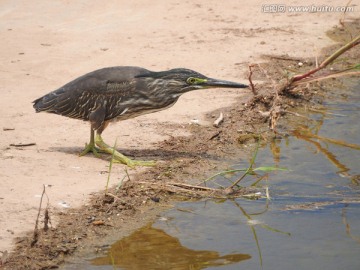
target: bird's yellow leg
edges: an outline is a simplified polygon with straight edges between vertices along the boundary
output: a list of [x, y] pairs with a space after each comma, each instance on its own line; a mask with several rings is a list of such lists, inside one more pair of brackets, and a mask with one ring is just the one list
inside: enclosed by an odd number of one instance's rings
[[98, 150], [95, 145], [94, 136], [94, 131], [91, 127], [91, 131], [90, 140], [89, 144], [86, 144], [85, 148], [80, 154], [80, 156], [83, 156], [90, 152], [92, 152], [96, 157], [100, 157]]
[[143, 161], [133, 160], [127, 157], [105, 143], [102, 138], [100, 134], [96, 134], [95, 139], [95, 143], [100, 149], [101, 150], [113, 156], [113, 160], [114, 162], [118, 162], [126, 165], [130, 167], [141, 166], [152, 166], [156, 165], [156, 161]]

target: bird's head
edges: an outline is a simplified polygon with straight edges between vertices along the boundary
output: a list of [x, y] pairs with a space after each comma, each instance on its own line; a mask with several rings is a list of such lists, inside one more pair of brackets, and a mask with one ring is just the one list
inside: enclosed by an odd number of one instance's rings
[[151, 78], [154, 85], [161, 85], [166, 86], [166, 88], [174, 94], [178, 94], [180, 95], [189, 91], [210, 88], [245, 88], [249, 86], [240, 83], [210, 78], [203, 75], [195, 71], [188, 69], [181, 68], [177, 68], [166, 71], [158, 72], [150, 72], [147, 74], [136, 76], [139, 77], [144, 77]]

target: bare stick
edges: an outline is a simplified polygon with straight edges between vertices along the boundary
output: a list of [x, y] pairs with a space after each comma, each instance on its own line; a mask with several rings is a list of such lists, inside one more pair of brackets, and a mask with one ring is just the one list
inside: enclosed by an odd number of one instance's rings
[[311, 70], [306, 73], [294, 76], [291, 81], [289, 85], [294, 82], [301, 80], [315, 73], [324, 68], [331, 63], [341, 55], [348, 50], [354, 47], [359, 44], [360, 44], [360, 35], [359, 35], [351, 41], [343, 46], [327, 58], [316, 68]]
[[194, 189], [212, 191], [217, 189], [202, 186], [186, 184], [182, 183], [170, 182], [171, 183], [167, 183], [167, 185], [178, 186], [178, 187]]
[[268, 58], [275, 59], [290, 61], [296, 61], [298, 62], [302, 60], [299, 58], [287, 56], [275, 55], [264, 54], [263, 56]]
[[253, 94], [254, 95], [256, 96], [258, 94], [252, 81], [252, 73], [253, 75], [252, 67], [255, 65], [250, 65], [248, 67], [249, 69], [249, 73], [248, 78], [250, 85], [251, 90]]
[[14, 143], [10, 144], [10, 146], [17, 147], [22, 147], [33, 146], [37, 144], [35, 143]]
[[12, 131], [16, 129], [14, 128], [4, 127], [3, 130], [4, 131]]
[[107, 192], [106, 195], [112, 197], [117, 200], [118, 200], [123, 203], [124, 203], [124, 200], [117, 196], [111, 193]]
[[349, 69], [337, 72], [327, 75], [323, 75], [315, 77], [307, 78], [302, 79], [304, 80], [294, 82], [290, 85], [295, 86], [312, 82], [317, 81], [319, 81], [332, 78], [342, 77], [346, 75], [349, 76], [353, 76], [360, 75], [360, 71], [349, 71], [347, 70]]
[[31, 243], [31, 247], [32, 247], [37, 243], [38, 239], [38, 225], [41, 209], [43, 197], [46, 191], [45, 185], [43, 185], [43, 191], [41, 197], [40, 203], [38, 211], [38, 214], [36, 220], [35, 227], [34, 231], [33, 240]]
[[220, 129], [219, 131], [212, 135], [209, 139], [210, 140], [212, 140], [220, 135], [222, 132]]

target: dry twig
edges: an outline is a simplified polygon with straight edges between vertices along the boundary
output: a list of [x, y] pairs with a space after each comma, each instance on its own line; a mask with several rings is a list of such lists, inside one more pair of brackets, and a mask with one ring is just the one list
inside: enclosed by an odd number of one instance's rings
[[[289, 89], [289, 88], [298, 84], [300, 83], [294, 84], [297, 82], [309, 77], [314, 74], [323, 69], [327, 66], [332, 63], [340, 56], [347, 51], [356, 46], [360, 44], [360, 35], [355, 38], [340, 48], [327, 58], [317, 67], [303, 74], [300, 74], [292, 77], [288, 84], [283, 90]], [[320, 78], [316, 78], [317, 81]], [[309, 83], [309, 80], [305, 81]]]
[[250, 88], [254, 96], [256, 96], [258, 94], [252, 81], [252, 73], [253, 75], [252, 67], [253, 69], [254, 65], [249, 65], [248, 68], [249, 68], [249, 72], [248, 79], [250, 84]]
[[[37, 243], [39, 234], [38, 224], [41, 211], [42, 203], [44, 195], [46, 195], [46, 188], [44, 184], [43, 186], [43, 191], [41, 196], [40, 203], [38, 211], [38, 214], [36, 219], [34, 232], [33, 237], [33, 239], [31, 243], [31, 247], [32, 247]], [[48, 212], [48, 204], [46, 207], [45, 213], [44, 226], [44, 230], [47, 230], [48, 228], [48, 223], [50, 220], [50, 218]]]
[[35, 143], [14, 143], [10, 144], [10, 146], [17, 147], [24, 147], [33, 146], [37, 144]]

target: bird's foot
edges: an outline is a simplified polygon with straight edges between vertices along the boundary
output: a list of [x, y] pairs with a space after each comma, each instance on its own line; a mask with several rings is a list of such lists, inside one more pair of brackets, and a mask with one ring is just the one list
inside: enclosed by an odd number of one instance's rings
[[151, 161], [135, 160], [131, 159], [127, 157], [115, 150], [115, 152], [113, 156], [113, 162], [117, 163], [121, 163], [133, 168], [137, 166], [155, 166], [156, 164], [156, 162], [155, 161]]
[[113, 160], [113, 162], [120, 163], [124, 164], [132, 168], [136, 166], [155, 166], [157, 162], [153, 161], [145, 161], [133, 160], [127, 157], [105, 143], [102, 139], [100, 135], [96, 135], [95, 139], [95, 143], [102, 151], [111, 155]]
[[92, 152], [96, 157], [100, 157], [99, 153], [100, 149], [97, 148], [94, 143], [90, 143], [85, 145], [85, 149], [78, 155], [83, 156], [90, 152]]

